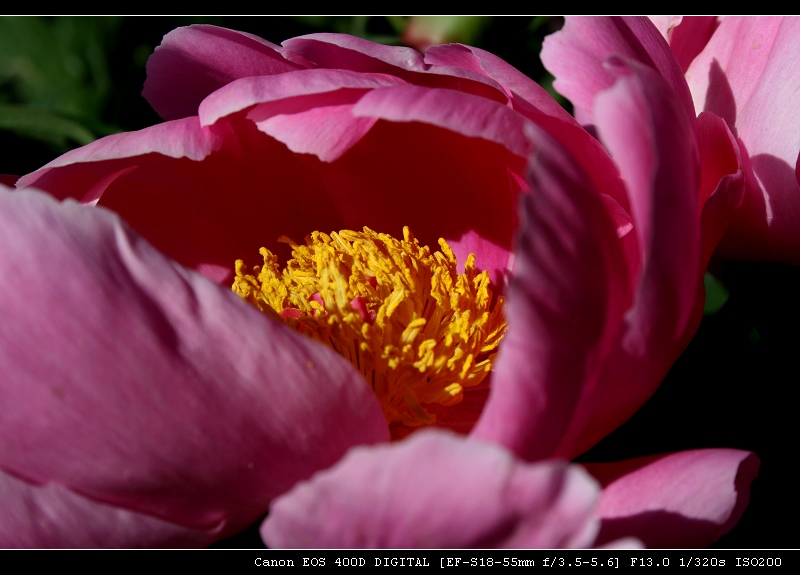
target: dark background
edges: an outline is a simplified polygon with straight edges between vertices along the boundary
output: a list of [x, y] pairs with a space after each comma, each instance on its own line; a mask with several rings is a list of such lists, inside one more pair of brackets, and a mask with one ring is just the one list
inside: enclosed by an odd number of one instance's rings
[[[715, 547], [746, 548], [797, 548], [798, 527], [787, 528], [800, 513], [794, 467], [796, 449], [800, 337], [800, 270], [779, 264], [713, 260], [710, 268], [723, 287], [714, 295], [717, 310], [706, 315], [699, 330], [654, 397], [630, 421], [580, 459], [584, 461], [611, 461], [657, 453], [708, 447], [730, 447], [755, 451], [763, 461], [760, 474], [753, 484], [751, 503], [739, 525]], [[165, 33], [179, 26], [205, 22], [253, 33], [275, 43], [303, 34], [322, 31], [345, 32], [388, 43], [400, 43], [407, 20], [402, 18], [364, 17], [197, 17], [12, 18], [0, 19], [0, 173], [21, 175], [33, 171], [69, 149], [114, 132], [140, 129], [161, 121], [140, 94], [145, 77], [145, 62]], [[538, 58], [543, 37], [561, 27], [561, 19], [493, 17], [433, 22], [450, 30], [443, 37], [488, 49], [547, 87], [550, 81]], [[255, 528], [216, 546], [259, 546], [260, 542]]]

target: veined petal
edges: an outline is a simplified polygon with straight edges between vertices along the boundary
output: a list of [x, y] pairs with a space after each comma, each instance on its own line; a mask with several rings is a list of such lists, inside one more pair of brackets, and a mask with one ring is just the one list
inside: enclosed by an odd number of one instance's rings
[[507, 317], [509, 325], [493, 375], [491, 395], [473, 436], [500, 443], [525, 459], [534, 460], [550, 456], [569, 425], [581, 394], [594, 387], [599, 367], [616, 336], [624, 311], [630, 303], [629, 282], [615, 228], [601, 199], [570, 156], [544, 134], [532, 129], [530, 133], [538, 148], [532, 159], [530, 174], [533, 191], [522, 199], [522, 221], [515, 254], [514, 276], [508, 291]]
[[29, 483], [0, 471], [0, 498], [2, 509], [0, 516], [0, 545], [4, 548], [125, 548], [138, 547], [145, 548], [204, 547], [219, 538], [220, 525], [209, 531], [193, 530], [144, 514], [92, 500], [55, 483], [37, 485]]
[[197, 115], [198, 106], [204, 98], [219, 88], [239, 78], [254, 76], [267, 76], [310, 67], [310, 63], [293, 53], [254, 35], [209, 25], [197, 25], [175, 29], [167, 34], [147, 62], [147, 77], [142, 94], [165, 121]]
[[6, 319], [0, 326], [0, 405], [4, 411], [0, 423], [0, 469], [34, 485], [54, 483], [92, 500], [149, 515], [196, 530], [216, 530], [224, 536], [246, 526], [264, 513], [270, 500], [298, 481], [335, 462], [352, 445], [388, 440], [388, 430], [376, 399], [361, 377], [338, 355], [295, 333], [242, 302], [234, 293], [170, 262], [110, 212], [66, 202], [61, 204], [36, 191], [1, 192], [0, 199], [1, 288], [0, 313]]
[[749, 500], [751, 482], [756, 477], [760, 461], [753, 453], [730, 449], [706, 449], [640, 458], [616, 463], [585, 464], [588, 471], [603, 484], [603, 489], [598, 510], [603, 520], [598, 542], [602, 544], [618, 538], [633, 535], [642, 540], [648, 548], [685, 548], [706, 547], [730, 530], [739, 520]]
[[335, 467], [317, 475], [274, 502], [260, 532], [270, 547], [317, 548], [459, 548], [476, 547], [541, 548], [586, 547], [591, 545], [597, 530], [593, 512], [597, 494], [595, 483], [578, 468], [561, 462], [552, 462], [530, 465], [515, 459], [511, 454], [496, 446], [437, 431], [423, 431], [390, 446], [354, 449]]
[[554, 82], [555, 89], [573, 103], [576, 117], [582, 124], [594, 124], [596, 109], [593, 101], [598, 93], [611, 87], [616, 82], [616, 74], [603, 65], [609, 56], [616, 56], [637, 61], [658, 71], [675, 93], [684, 113], [690, 118], [694, 118], [692, 99], [681, 68], [670, 48], [656, 27], [645, 17], [567, 17], [563, 29], [545, 38], [541, 56], [543, 64], [556, 78]]

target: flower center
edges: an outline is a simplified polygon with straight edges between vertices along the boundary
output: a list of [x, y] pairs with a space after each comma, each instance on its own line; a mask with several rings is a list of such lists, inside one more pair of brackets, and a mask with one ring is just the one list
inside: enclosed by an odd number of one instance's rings
[[495, 352], [506, 329], [502, 296], [493, 301], [488, 274], [475, 271], [473, 253], [466, 260], [464, 273], [456, 274], [456, 258], [445, 240], [439, 239], [440, 252], [420, 245], [405, 226], [402, 240], [364, 228], [363, 232], [344, 230], [327, 235], [316, 231], [306, 238], [306, 245], [299, 245], [282, 236], [278, 241], [292, 246], [292, 258], [281, 273], [276, 256], [265, 248], [259, 250], [265, 262], [248, 273], [241, 259], [236, 261], [233, 291], [245, 300], [303, 334], [332, 348], [346, 359], [363, 375], [380, 401], [388, 424], [415, 426], [431, 424], [436, 418], [424, 408], [424, 404], [453, 405], [462, 400], [463, 388], [478, 385], [490, 371]]

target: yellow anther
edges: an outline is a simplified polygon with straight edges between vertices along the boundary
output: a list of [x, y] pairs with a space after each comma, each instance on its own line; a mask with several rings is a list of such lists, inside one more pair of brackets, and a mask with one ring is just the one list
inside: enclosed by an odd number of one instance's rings
[[263, 247], [260, 252], [265, 262], [248, 273], [241, 259], [236, 261], [233, 290], [257, 308], [340, 353], [365, 377], [382, 405], [387, 422], [415, 427], [435, 422], [435, 417], [424, 408], [424, 404], [453, 405], [462, 400], [463, 388], [477, 385], [488, 375], [498, 346], [506, 328], [502, 296], [493, 303], [488, 273], [476, 271], [474, 254], [467, 257], [464, 274], [456, 274], [456, 258], [446, 241], [439, 239], [440, 251], [432, 253], [428, 246], [421, 246], [405, 226], [402, 240], [364, 228], [363, 233], [346, 230], [329, 234], [313, 232], [301, 246], [282, 235], [278, 241], [292, 246], [292, 257], [281, 272], [276, 256]]

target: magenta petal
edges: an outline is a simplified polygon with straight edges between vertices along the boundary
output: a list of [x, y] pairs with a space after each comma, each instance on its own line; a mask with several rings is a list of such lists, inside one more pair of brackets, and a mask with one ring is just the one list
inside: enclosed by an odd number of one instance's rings
[[320, 68], [351, 70], [361, 72], [376, 72], [397, 75], [397, 72], [408, 71], [424, 72], [426, 68], [421, 54], [412, 48], [379, 44], [360, 38], [344, 34], [324, 33], [316, 33], [289, 39], [282, 43], [283, 47], [307, 59]]
[[751, 482], [756, 477], [760, 461], [753, 453], [729, 449], [707, 449], [647, 457], [616, 463], [586, 465], [587, 470], [604, 485], [598, 511], [603, 519], [598, 543], [602, 544], [618, 538], [633, 535], [642, 540], [647, 547], [686, 548], [706, 547], [730, 530], [739, 520], [749, 500]]
[[354, 449], [336, 466], [295, 487], [292, 491], [275, 501], [261, 529], [264, 540], [271, 547], [316, 548], [462, 548], [472, 547], [543, 548], [588, 547], [594, 539], [596, 526], [593, 510], [597, 494], [596, 485], [580, 468], [559, 462], [530, 465], [518, 460], [501, 448], [443, 432], [423, 431], [390, 446]]
[[617, 213], [625, 223], [620, 227], [625, 227], [629, 222], [627, 198], [613, 163], [597, 140], [588, 133], [540, 86], [498, 57], [477, 48], [460, 45], [431, 46], [426, 52], [425, 61], [437, 69], [449, 68], [473, 70], [499, 83], [509, 96], [513, 109], [539, 126], [571, 153], [584, 169], [599, 192], [607, 196], [610, 204], [617, 203]]
[[610, 204], [617, 203], [616, 210], [623, 228], [631, 222], [627, 213], [628, 201], [613, 163], [597, 140], [588, 133], [540, 86], [498, 57], [477, 48], [460, 45], [431, 46], [426, 52], [425, 61], [438, 69], [446, 67], [472, 70], [485, 75], [500, 84], [509, 96], [512, 108], [536, 124], [569, 151], [581, 165], [599, 192], [607, 196]]
[[199, 108], [199, 115], [204, 126], [213, 124], [221, 118], [255, 105], [259, 105], [252, 113], [257, 121], [278, 113], [285, 113], [312, 110], [315, 106], [348, 103], [354, 103], [367, 90], [404, 84], [401, 79], [381, 74], [354, 73], [344, 70], [313, 69], [287, 73], [274, 76], [246, 78], [234, 81], [210, 95], [203, 101]]
[[164, 521], [154, 517], [91, 500], [55, 483], [40, 485], [31, 484], [0, 471], [0, 548], [104, 548], [203, 547], [220, 538], [219, 528], [209, 531], [197, 531]]
[[370, 91], [361, 98], [353, 108], [353, 115], [390, 120], [396, 122], [421, 122], [444, 128], [467, 137], [477, 137], [503, 145], [517, 156], [526, 157], [531, 150], [524, 133], [525, 119], [504, 105], [469, 94], [444, 89], [428, 88], [409, 85]]
[[[121, 136], [106, 138], [69, 153], [36, 172], [22, 178], [17, 187], [35, 186], [60, 198], [75, 197], [85, 202], [94, 201], [117, 212], [139, 233], [169, 257], [227, 286], [231, 285], [234, 262], [241, 257], [248, 263], [257, 258], [259, 247], [266, 246], [283, 255], [276, 240], [281, 234], [300, 239], [315, 229], [335, 230], [343, 227], [338, 211], [309, 162], [286, 149], [284, 145], [261, 133], [253, 123], [241, 116], [202, 128], [196, 117], [170, 122], [125, 136], [137, 145], [121, 149], [117, 144]], [[167, 151], [192, 145], [190, 137], [207, 144], [201, 158], [171, 157]], [[303, 190], [302, 210], [298, 208], [297, 190]]]
[[137, 511], [198, 530], [218, 529], [225, 535], [252, 522], [265, 511], [269, 501], [298, 481], [335, 462], [352, 445], [389, 439], [380, 407], [363, 379], [338, 355], [271, 320], [230, 292], [166, 259], [108, 211], [67, 202], [60, 204], [38, 191], [0, 192], [0, 231], [2, 282], [0, 341], [0, 436], [0, 468], [33, 484], [56, 483], [93, 500]]
[[702, 172], [701, 176], [700, 193], [702, 207], [702, 224], [703, 256], [701, 262], [701, 269], [705, 269], [716, 247], [742, 203], [745, 191], [745, 178], [738, 144], [723, 119], [709, 112], [703, 112], [698, 117], [697, 121]]
[[719, 18], [715, 16], [686, 16], [682, 17], [650, 17], [661, 33], [668, 42], [683, 71], [686, 72], [695, 57], [703, 50], [717, 28], [719, 24]]
[[532, 109], [544, 114], [577, 126], [575, 121], [553, 98], [545, 89], [515, 68], [496, 56], [478, 48], [455, 44], [429, 47], [425, 53], [425, 63], [439, 67], [446, 66], [474, 71], [484, 75], [499, 83], [508, 94], [515, 109], [524, 114]]
[[[714, 34], [686, 72], [687, 81], [698, 113], [704, 110], [712, 112], [726, 120], [730, 126], [735, 126], [744, 108], [760, 85], [760, 80], [773, 54], [773, 45], [783, 20], [776, 17], [744, 17], [740, 18], [723, 18]], [[781, 66], [790, 65], [795, 55], [788, 52], [781, 55]]]
[[710, 111], [726, 120], [732, 131], [740, 139], [747, 180], [745, 199], [723, 241], [721, 254], [735, 257], [800, 263], [800, 186], [794, 173], [800, 147], [800, 79], [795, 72], [800, 64], [800, 18], [725, 18], [704, 50], [695, 60], [686, 73], [698, 111]]
[[[693, 307], [699, 264], [699, 150], [694, 124], [682, 115], [679, 103], [656, 73], [644, 66], [618, 61], [610, 65], [620, 76], [614, 88], [600, 94], [595, 103], [595, 116], [600, 137], [619, 167], [629, 193], [636, 232], [644, 258], [639, 297], [648, 299], [637, 304], [637, 313], [646, 315], [663, 314], [674, 323], [673, 334], [681, 332]], [[670, 307], [669, 313], [657, 308]], [[649, 330], [653, 325], [640, 327]]]
[[603, 65], [609, 56], [619, 56], [637, 61], [658, 71], [675, 92], [686, 116], [694, 118], [694, 109], [691, 96], [679, 64], [666, 42], [652, 22], [642, 17], [568, 17], [562, 30], [545, 38], [541, 56], [543, 64], [555, 77], [554, 88], [574, 104], [576, 118], [583, 123], [594, 124], [594, 98], [600, 92], [612, 86], [617, 76]]
[[[201, 126], [197, 117], [192, 117], [158, 124], [138, 131], [115, 134], [102, 138], [85, 146], [69, 151], [38, 170], [19, 179], [16, 183], [18, 188], [37, 186], [39, 181], [53, 168], [62, 167], [83, 162], [87, 163], [119, 158], [129, 158], [151, 153], [155, 153], [172, 158], [186, 158], [196, 161], [201, 160], [210, 154], [219, 144], [219, 137]], [[58, 198], [70, 197], [68, 193], [56, 193]]]
[[197, 115], [198, 106], [207, 95], [236, 79], [245, 77], [272, 75], [309, 67], [309, 63], [289, 51], [253, 35], [208, 25], [198, 25], [175, 29], [166, 35], [147, 63], [147, 77], [142, 94], [165, 121]]
[[473, 434], [479, 438], [500, 443], [525, 459], [534, 460], [549, 456], [554, 450], [570, 422], [580, 395], [594, 384], [601, 361], [610, 347], [630, 300], [627, 276], [614, 224], [605, 210], [603, 202], [575, 162], [545, 135], [530, 130], [539, 150], [533, 157], [530, 175], [534, 192], [523, 197], [521, 233], [517, 241], [513, 281], [508, 291], [507, 315], [509, 324], [494, 371], [490, 398]]
[[507, 103], [508, 97], [502, 86], [484, 74], [465, 67], [442, 65], [430, 65], [424, 61], [422, 55], [412, 48], [383, 45], [359, 38], [342, 34], [320, 33], [290, 39], [282, 43], [285, 47], [308, 59], [321, 68], [340, 70], [348, 70], [361, 73], [377, 73], [391, 75], [417, 85], [450, 89], [479, 96], [503, 104]]
[[352, 105], [342, 105], [340, 106], [320, 106], [308, 111], [295, 114], [273, 116], [256, 124], [261, 131], [286, 144], [290, 150], [297, 153], [314, 154], [322, 161], [330, 162], [339, 158], [364, 136], [375, 123], [376, 119], [352, 117]]
[[695, 330], [701, 318], [704, 293], [702, 289], [699, 182], [699, 155], [695, 125], [684, 114], [679, 101], [655, 71], [632, 61], [612, 60], [611, 67], [621, 75], [615, 87], [598, 95], [595, 104], [595, 116], [600, 136], [617, 163], [630, 196], [634, 226], [641, 252], [637, 267], [631, 271], [638, 284], [633, 305], [626, 315], [617, 344], [604, 363], [598, 385], [583, 395], [572, 425], [558, 452], [562, 456], [573, 457], [589, 448], [632, 415], [652, 394]]

